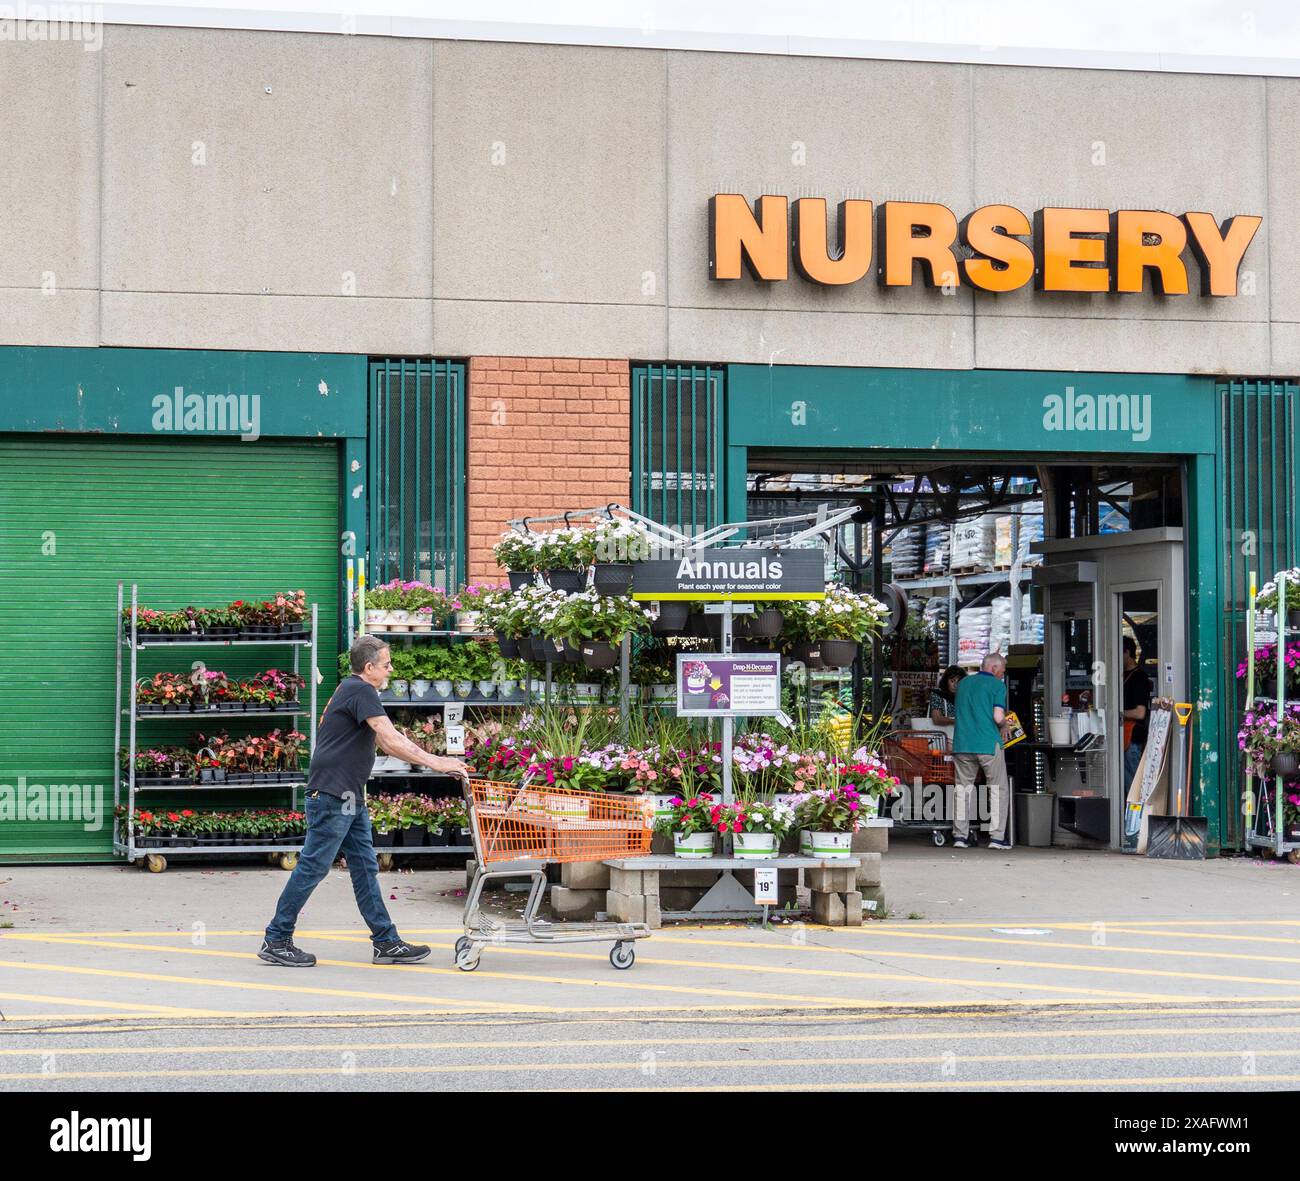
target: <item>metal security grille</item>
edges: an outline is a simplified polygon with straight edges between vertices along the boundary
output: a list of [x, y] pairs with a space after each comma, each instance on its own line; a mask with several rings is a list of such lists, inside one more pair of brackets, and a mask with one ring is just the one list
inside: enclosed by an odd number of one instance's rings
[[633, 508], [684, 533], [700, 532], [722, 521], [724, 369], [720, 366], [658, 364], [633, 367], [632, 412]]
[[[1252, 380], [1222, 383], [1218, 386], [1223, 464], [1221, 506], [1224, 561], [1222, 585], [1224, 618], [1220, 700], [1226, 703], [1219, 749], [1226, 752], [1223, 799], [1235, 801], [1241, 796], [1242, 774], [1237, 752], [1236, 730], [1245, 702], [1244, 682], [1237, 681], [1236, 668], [1246, 657], [1246, 626], [1250, 570], [1257, 571], [1262, 584], [1277, 570], [1296, 566], [1298, 555], [1296, 509], [1296, 418], [1300, 403], [1300, 388], [1293, 382]], [[1224, 807], [1223, 844], [1239, 844], [1241, 819], [1239, 808]]]
[[369, 424], [369, 507], [370, 585], [399, 577], [453, 590], [460, 585], [465, 565], [465, 366], [447, 361], [391, 358], [371, 361]]

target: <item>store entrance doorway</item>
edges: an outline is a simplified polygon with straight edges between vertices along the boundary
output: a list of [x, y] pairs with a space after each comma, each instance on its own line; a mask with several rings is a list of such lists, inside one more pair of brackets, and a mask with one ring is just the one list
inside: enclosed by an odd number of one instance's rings
[[[748, 457], [747, 508], [749, 518], [775, 517], [819, 504], [861, 506], [860, 519], [843, 527], [826, 574], [903, 607], [901, 626], [865, 650], [853, 670], [809, 670], [807, 702], [810, 721], [827, 711], [855, 713], [884, 729], [905, 759], [918, 747], [917, 765], [941, 768], [933, 753], [949, 751], [952, 733], [932, 720], [945, 707], [932, 696], [953, 667], [973, 673], [990, 651], [1006, 656], [1008, 701], [1027, 733], [1006, 755], [1016, 793], [1017, 843], [1119, 849], [1122, 841], [1122, 812], [1138, 725], [1125, 726], [1125, 692], [1132, 696], [1142, 681], [1126, 677], [1124, 638], [1135, 644], [1137, 676], [1165, 697], [1185, 691], [1186, 624], [1181, 465], [1177, 461], [1134, 463], [1131, 458], [1083, 457], [1061, 464], [968, 454], [894, 455], [750, 452]], [[937, 839], [935, 824], [918, 825]]]

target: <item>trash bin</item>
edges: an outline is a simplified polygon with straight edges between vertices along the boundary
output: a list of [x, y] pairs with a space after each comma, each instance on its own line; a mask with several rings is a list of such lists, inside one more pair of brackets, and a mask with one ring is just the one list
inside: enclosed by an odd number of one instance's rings
[[1015, 798], [1017, 843], [1033, 847], [1048, 847], [1052, 845], [1053, 797], [1047, 793], [1017, 792]]

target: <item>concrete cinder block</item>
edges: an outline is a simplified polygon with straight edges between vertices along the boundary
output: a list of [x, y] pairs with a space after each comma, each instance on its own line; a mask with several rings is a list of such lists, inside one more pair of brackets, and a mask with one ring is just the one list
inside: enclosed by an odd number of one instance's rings
[[606, 904], [606, 891], [597, 889], [573, 889], [562, 886], [552, 886], [548, 893], [552, 912], [559, 918], [593, 920], [597, 912], [604, 909]]
[[610, 867], [609, 872], [610, 877], [608, 889], [630, 895], [644, 895], [645, 891], [644, 886], [645, 872], [638, 870], [627, 870]]
[[812, 892], [844, 892], [854, 888], [856, 870], [852, 866], [831, 868], [827, 867], [807, 869], [805, 879]]
[[560, 873], [561, 883], [564, 887], [576, 890], [606, 890], [610, 888], [611, 869], [600, 862], [575, 862], [562, 864]]
[[652, 928], [656, 929], [662, 927], [662, 912], [657, 898], [647, 897], [645, 900], [645, 922]]
[[853, 834], [851, 847], [854, 854], [869, 853], [887, 853], [890, 828], [863, 828]]
[[879, 886], [881, 882], [882, 866], [880, 853], [859, 853], [861, 864], [856, 872], [856, 882], [859, 889], [865, 886]]
[[868, 913], [878, 916], [884, 912], [886, 905], [884, 889], [880, 885], [860, 887], [859, 893], [861, 898], [866, 901], [875, 901], [876, 907]]
[[[610, 919], [620, 922], [646, 922], [647, 901], [643, 895], [631, 895], [610, 889], [606, 894], [606, 909]], [[658, 907], [655, 903], [655, 912], [658, 917]]]
[[812, 897], [812, 907], [814, 921], [832, 926], [845, 926], [846, 917], [844, 900], [841, 894], [829, 892], [813, 892]]
[[849, 891], [844, 894], [845, 926], [861, 926], [863, 921], [863, 895], [857, 891]]

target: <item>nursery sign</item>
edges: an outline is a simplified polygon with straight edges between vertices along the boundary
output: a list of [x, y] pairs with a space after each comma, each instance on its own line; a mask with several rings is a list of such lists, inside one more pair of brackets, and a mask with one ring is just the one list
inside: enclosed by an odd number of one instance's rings
[[737, 655], [725, 656], [680, 653], [677, 658], [677, 713], [681, 716], [723, 717], [732, 716], [776, 716], [781, 708], [780, 655]]
[[1241, 262], [1263, 221], [1259, 215], [1243, 214], [1222, 218], [1201, 210], [1178, 215], [1158, 210], [1046, 207], [1030, 216], [1012, 205], [992, 204], [979, 207], [963, 219], [943, 204], [903, 201], [844, 200], [833, 215], [824, 198], [804, 197], [791, 201], [784, 195], [764, 194], [753, 205], [741, 194], [719, 193], [709, 199], [709, 275], [714, 281], [737, 281], [745, 268], [756, 281], [786, 281], [790, 262], [805, 280], [821, 286], [844, 286], [866, 280], [874, 268], [876, 283], [885, 288], [912, 287], [917, 268], [927, 287], [951, 289], [967, 286], [993, 292], [1010, 292], [1031, 283], [1042, 292], [1138, 293], [1147, 288], [1165, 296], [1188, 295], [1191, 286], [1183, 255], [1189, 251], [1198, 260], [1201, 296], [1237, 297]]
[[645, 561], [634, 563], [633, 598], [640, 600], [743, 600], [821, 599], [826, 591], [822, 548], [779, 551], [759, 548], [695, 550], [676, 558]]

